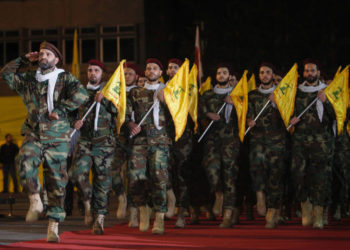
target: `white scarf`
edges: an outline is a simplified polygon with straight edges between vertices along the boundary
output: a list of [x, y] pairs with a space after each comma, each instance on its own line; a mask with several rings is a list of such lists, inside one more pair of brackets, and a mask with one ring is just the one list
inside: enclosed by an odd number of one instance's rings
[[54, 108], [54, 96], [53, 98], [54, 93], [55, 85], [59, 74], [65, 71], [62, 69], [58, 69], [55, 67], [53, 71], [49, 73], [43, 75], [39, 67], [37, 71], [36, 72], [36, 80], [39, 82], [43, 82], [47, 80], [48, 80], [47, 99], [48, 111], [50, 115], [51, 113]]
[[[96, 105], [95, 115], [94, 124], [94, 130], [97, 131], [98, 129], [98, 119], [100, 108], [101, 103], [100, 105], [99, 101]], [[96, 86], [93, 85], [89, 82], [87, 85], [87, 89], [94, 90], [99, 90], [101, 86], [100, 84]]]
[[[259, 85], [258, 90], [260, 93], [265, 94], [269, 94], [273, 93], [277, 86], [275, 85], [274, 84], [271, 88], [267, 89], [262, 88], [261, 85]], [[275, 108], [277, 107], [275, 103], [271, 102], [274, 109]]]
[[[319, 85], [315, 86], [307, 86], [305, 81], [298, 87], [302, 92], [309, 93], [318, 92], [318, 91], [326, 88], [327, 86], [326, 84], [320, 81], [319, 80]], [[316, 103], [316, 107], [318, 115], [320, 122], [322, 122], [323, 115], [324, 111], [324, 107], [322, 101], [318, 99], [317, 99]]]
[[[223, 88], [219, 88], [217, 84], [213, 89], [214, 93], [222, 95], [225, 94], [229, 95], [233, 89], [233, 87]], [[229, 122], [229, 121], [231, 114], [233, 106], [232, 104], [226, 104], [225, 109], [225, 118], [227, 125]]]
[[158, 92], [162, 89], [165, 88], [165, 85], [160, 83], [154, 84], [150, 84], [146, 82], [144, 88], [150, 90], [154, 90], [155, 92], [153, 97], [154, 101], [153, 115], [154, 123], [155, 127], [159, 130], [163, 129], [162, 128], [159, 124], [159, 119], [160, 103], [157, 97]]

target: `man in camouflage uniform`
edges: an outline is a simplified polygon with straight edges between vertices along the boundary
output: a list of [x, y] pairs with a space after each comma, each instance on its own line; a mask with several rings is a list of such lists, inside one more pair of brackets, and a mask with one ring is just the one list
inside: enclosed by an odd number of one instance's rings
[[[173, 146], [171, 152], [171, 163], [169, 172], [171, 172], [171, 178], [170, 185], [172, 185], [176, 195], [174, 198], [172, 188], [168, 188], [167, 194], [168, 200], [168, 211], [166, 216], [170, 218], [174, 213], [175, 201], [178, 208], [177, 220], [175, 226], [181, 228], [185, 228], [185, 221], [184, 214], [185, 210], [189, 205], [189, 200], [188, 185], [191, 172], [191, 169], [188, 163], [189, 157], [191, 153], [192, 149], [193, 141], [193, 124], [192, 119], [189, 115], [188, 118], [184, 133], [178, 141], [176, 142], [173, 141]], [[177, 58], [172, 58], [168, 60], [167, 74], [169, 77], [169, 81], [174, 77], [178, 70], [181, 66], [183, 62]]]
[[[291, 119], [291, 123], [296, 127], [292, 137], [292, 165], [291, 169], [292, 179], [294, 183], [297, 201], [301, 201], [302, 213], [302, 224], [305, 226], [313, 224], [314, 228], [322, 229], [324, 224], [322, 216], [323, 212], [323, 207], [327, 205], [332, 175], [332, 162], [334, 150], [334, 133], [332, 128], [335, 117], [334, 111], [323, 90], [328, 86], [319, 80], [320, 71], [317, 61], [310, 59], [304, 61], [304, 69], [303, 76], [305, 80], [298, 88], [295, 103], [295, 115], [299, 115], [314, 99], [318, 98], [317, 102], [299, 119], [295, 116]], [[313, 211], [313, 218], [310, 216]]]
[[[21, 131], [25, 137], [16, 160], [20, 178], [23, 188], [29, 195], [30, 207], [26, 216], [26, 221], [31, 222], [36, 221], [43, 209], [43, 206], [39, 195], [41, 187], [38, 175], [38, 169], [43, 160], [47, 168], [44, 177], [48, 194], [48, 202], [47, 215], [49, 219], [49, 223], [47, 237], [48, 242], [59, 242], [58, 229], [58, 223], [63, 221], [65, 217], [64, 205], [65, 191], [65, 187], [68, 179], [66, 169], [66, 160], [69, 149], [69, 134], [70, 124], [67, 118], [69, 112], [74, 111], [87, 100], [87, 94], [85, 89], [73, 75], [61, 69], [57, 69], [56, 65], [62, 61], [62, 56], [55, 46], [47, 42], [43, 42], [40, 46], [40, 52], [31, 52], [12, 61], [3, 68], [2, 73], [4, 79], [10, 87], [20, 95], [28, 111], [27, 117]], [[18, 70], [21, 66], [38, 61], [39, 67], [37, 71], [28, 71], [20, 73]]]
[[[281, 205], [281, 201], [283, 189], [283, 178], [285, 170], [284, 160], [286, 151], [286, 130], [282, 119], [273, 99], [273, 93], [276, 87], [274, 84], [274, 66], [266, 62], [260, 65], [259, 70], [259, 78], [261, 83], [259, 87], [249, 93], [248, 102], [247, 125], [252, 128], [250, 134], [249, 151], [250, 171], [252, 180], [253, 188], [256, 193], [257, 199], [257, 210], [260, 215], [265, 215], [266, 211], [265, 198], [265, 194], [267, 197], [267, 204], [268, 210], [266, 216], [266, 228], [275, 228], [277, 224], [278, 211]], [[270, 99], [271, 103], [267, 107], [257, 121], [254, 121], [255, 118]]]
[[[169, 129], [171, 121], [170, 114], [164, 102], [161, 89], [166, 86], [158, 81], [162, 74], [163, 67], [159, 60], [154, 58], [149, 58], [146, 62], [146, 68], [145, 73], [147, 80], [144, 88], [137, 87], [131, 90], [128, 101], [126, 120], [130, 130], [130, 134], [134, 137], [129, 164], [129, 185], [130, 191], [134, 204], [139, 207], [140, 217], [139, 229], [143, 232], [147, 231], [149, 227], [150, 214], [147, 205], [150, 192], [152, 195], [153, 208], [156, 212], [155, 219], [152, 230], [154, 234], [164, 234], [164, 216], [167, 211], [166, 202], [166, 188], [168, 181], [169, 147], [172, 142]], [[138, 124], [154, 103], [154, 108], [140, 127]], [[134, 112], [135, 122], [130, 117]]]
[[[89, 99], [86, 105], [82, 106], [79, 110], [79, 116], [82, 118], [94, 101], [97, 102], [96, 106], [83, 122], [81, 119], [75, 122], [74, 128], [80, 131], [80, 135], [77, 145], [77, 149], [73, 163], [69, 173], [72, 183], [76, 184], [82, 193], [85, 207], [85, 224], [90, 227], [94, 219], [92, 230], [92, 234], [103, 234], [103, 230], [104, 218], [107, 213], [108, 203], [108, 194], [110, 190], [112, 178], [111, 175], [111, 166], [115, 151], [115, 124], [114, 119], [117, 115], [117, 111], [113, 103], [104, 98], [99, 91], [102, 90], [105, 84], [102, 80], [105, 67], [102, 63], [97, 60], [90, 60], [88, 63], [88, 82], [87, 87]], [[90, 168], [92, 168], [93, 178], [93, 185], [92, 188], [89, 179]], [[92, 209], [89, 208], [91, 203]]]
[[[204, 137], [204, 150], [203, 163], [210, 185], [212, 192], [215, 192], [216, 200], [212, 210], [215, 215], [220, 215], [223, 206], [224, 210], [223, 222], [220, 225], [221, 228], [228, 228], [232, 226], [232, 211], [234, 207], [236, 195], [235, 190], [235, 183], [238, 173], [238, 168], [236, 160], [239, 152], [240, 144], [238, 136], [237, 116], [229, 96], [233, 88], [229, 84], [230, 66], [226, 64], [221, 64], [217, 67], [216, 76], [217, 84], [214, 89], [206, 92], [200, 97], [200, 115], [208, 118], [215, 122]], [[227, 102], [226, 107], [220, 115], [216, 113], [225, 102]]]
[[[131, 143], [129, 139], [129, 133], [128, 128], [126, 124], [124, 124], [119, 135], [117, 135], [118, 140], [117, 141], [116, 150], [112, 166], [112, 188], [118, 198], [118, 207], [116, 215], [120, 219], [125, 217], [126, 213], [126, 207], [129, 203], [129, 227], [138, 227], [138, 217], [137, 209], [133, 203], [130, 196], [126, 197], [123, 181], [121, 175], [122, 170], [125, 165], [128, 161], [131, 150]], [[138, 78], [141, 74], [141, 71], [137, 65], [133, 63], [126, 63], [124, 67], [124, 71], [126, 84], [126, 92], [129, 96], [130, 91], [137, 86], [137, 82]]]

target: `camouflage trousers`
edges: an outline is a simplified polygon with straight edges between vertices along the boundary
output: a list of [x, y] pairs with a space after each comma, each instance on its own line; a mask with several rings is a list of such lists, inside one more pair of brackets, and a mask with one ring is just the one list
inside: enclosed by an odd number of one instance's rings
[[124, 182], [121, 176], [122, 169], [124, 164], [127, 162], [128, 158], [128, 154], [125, 148], [124, 147], [126, 146], [117, 145], [115, 149], [115, 153], [111, 168], [112, 180], [112, 189], [117, 196], [125, 192], [124, 187]]
[[283, 180], [286, 169], [285, 161], [286, 153], [286, 144], [285, 140], [282, 136], [277, 138], [272, 139], [268, 136], [264, 136], [263, 138], [250, 138], [249, 150], [250, 173], [254, 192], [263, 190], [266, 195], [267, 208], [280, 208], [284, 187]]
[[48, 197], [47, 217], [60, 222], [64, 221], [66, 214], [64, 208], [65, 190], [68, 180], [66, 168], [66, 161], [70, 145], [68, 142], [60, 142], [56, 141], [50, 142], [43, 142], [32, 136], [26, 136], [16, 158], [16, 163], [18, 170], [20, 180], [25, 192], [30, 194], [39, 193], [41, 189], [41, 185], [38, 176], [38, 169], [43, 160], [45, 163], [44, 179]]
[[191, 167], [189, 163], [189, 157], [192, 151], [193, 139], [191, 134], [185, 134], [173, 145], [171, 153], [171, 167], [169, 170], [170, 181], [173, 187], [175, 193], [176, 199], [176, 206], [181, 207], [187, 207], [189, 204], [189, 198], [188, 187], [190, 179], [191, 171]]
[[342, 135], [338, 136], [335, 140], [335, 145], [333, 171], [333, 181], [332, 185], [334, 202], [344, 205], [348, 203], [349, 199], [350, 184], [350, 165], [349, 161], [350, 157], [350, 137], [345, 130]]
[[166, 189], [168, 181], [169, 148], [169, 145], [133, 145], [129, 163], [129, 186], [130, 194], [133, 200], [133, 202], [137, 207], [145, 205], [149, 202], [149, 193], [151, 195], [153, 206], [156, 212], [167, 212]]
[[334, 153], [334, 139], [329, 137], [329, 140], [318, 140], [305, 138], [301, 136], [294, 136], [292, 138], [292, 159], [291, 174], [296, 200], [298, 202], [305, 202], [308, 197], [314, 205], [324, 206], [328, 205], [329, 201], [332, 176], [332, 161]]
[[224, 196], [223, 203], [223, 209], [233, 209], [236, 201], [236, 191], [235, 187], [238, 174], [238, 169], [237, 158], [239, 153], [240, 145], [239, 138], [231, 138], [223, 140], [217, 139], [209, 139], [204, 143], [202, 164], [206, 172], [207, 177], [210, 185], [211, 192], [223, 192]]
[[[77, 185], [83, 195], [84, 201], [91, 200], [92, 202], [92, 210], [94, 214], [99, 214], [106, 215], [108, 211], [108, 195], [111, 188], [112, 177], [111, 176], [111, 167], [115, 151], [115, 139], [113, 136], [109, 136], [100, 141], [90, 142], [92, 141], [78, 140], [77, 149], [71, 169], [69, 171], [69, 176], [73, 184]], [[92, 187], [89, 180], [89, 174], [92, 167], [93, 181]]]

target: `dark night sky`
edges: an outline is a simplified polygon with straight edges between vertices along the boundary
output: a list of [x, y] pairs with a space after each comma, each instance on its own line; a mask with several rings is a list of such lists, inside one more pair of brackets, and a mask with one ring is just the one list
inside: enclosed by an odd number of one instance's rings
[[262, 61], [269, 61], [276, 65], [282, 72], [286, 72], [294, 62], [299, 63], [299, 69], [303, 59], [310, 57], [318, 59], [321, 63], [323, 72], [332, 77], [339, 65], [345, 66], [350, 63], [350, 37], [349, 33], [350, 15], [350, 1], [328, 1], [324, 3], [315, 0], [305, 1], [270, 1], [252, 0], [241, 1], [233, 0], [229, 1], [215, 0], [211, 1], [187, 0], [168, 1], [152, 0], [145, 0], [146, 45], [147, 57], [159, 57], [165, 64], [170, 57], [189, 58], [193, 62], [194, 52], [195, 24], [203, 22], [203, 28], [201, 32], [202, 46], [202, 58], [205, 75], [213, 74], [217, 63], [223, 61], [232, 63], [240, 75], [245, 68], [255, 72]]

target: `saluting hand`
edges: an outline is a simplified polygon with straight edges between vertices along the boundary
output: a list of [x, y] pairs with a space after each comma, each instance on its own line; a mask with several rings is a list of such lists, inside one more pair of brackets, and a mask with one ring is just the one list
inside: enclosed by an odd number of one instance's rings
[[30, 52], [26, 54], [25, 57], [31, 62], [33, 62], [38, 61], [39, 57], [39, 52]]

